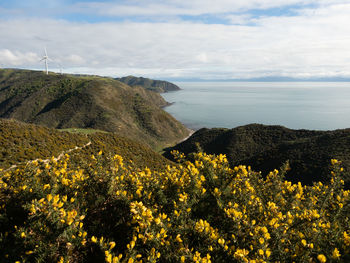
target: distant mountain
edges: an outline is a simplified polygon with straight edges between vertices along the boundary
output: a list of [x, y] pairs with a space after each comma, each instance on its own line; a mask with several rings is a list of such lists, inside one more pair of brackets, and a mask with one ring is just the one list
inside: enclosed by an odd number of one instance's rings
[[143, 168], [147, 167], [155, 169], [160, 169], [171, 163], [171, 162], [155, 152], [147, 146], [113, 133], [102, 133], [96, 130], [76, 130], [77, 133], [68, 132], [36, 125], [23, 123], [15, 120], [0, 119], [0, 167], [7, 168], [15, 164], [24, 163], [30, 160], [51, 158], [53, 156], [58, 157], [61, 153], [77, 147], [82, 147], [82, 149], [76, 150], [70, 152], [71, 158], [76, 158], [82, 160], [87, 159], [87, 157], [97, 153], [102, 150], [104, 154], [111, 155], [117, 154], [122, 156], [127, 160], [132, 160], [133, 164], [137, 168]]
[[130, 76], [126, 76], [128, 77], [116, 78], [116, 79], [130, 86], [140, 86], [152, 91], [163, 93], [162, 92], [174, 91], [179, 90], [181, 89], [176, 85], [172, 83], [166, 81], [158, 80], [154, 80], [147, 78]]
[[137, 86], [131, 87], [115, 79], [93, 76], [85, 76], [63, 75], [52, 73], [47, 75], [39, 71], [4, 69], [0, 71], [0, 118], [11, 118], [30, 123], [38, 124], [53, 128], [89, 128], [98, 129], [110, 132], [115, 132], [120, 135], [145, 143], [156, 149], [173, 144], [187, 136], [188, 130], [169, 114], [160, 108], [168, 103], [158, 94]]
[[167, 150], [164, 155], [171, 159], [170, 150], [177, 150], [186, 154], [198, 151], [198, 145], [205, 153], [219, 154], [221, 153], [226, 154], [229, 161], [232, 165], [237, 165], [242, 164], [251, 165], [253, 170], [261, 171], [266, 175], [269, 171], [282, 166], [288, 159], [291, 169], [287, 175], [287, 179], [297, 183], [299, 181], [305, 184], [310, 184], [315, 181], [325, 181], [329, 179], [330, 159], [335, 158], [342, 161], [346, 175], [345, 179], [348, 188], [350, 184], [350, 129], [330, 131], [294, 130], [279, 126], [268, 126], [256, 124], [252, 124], [231, 129], [208, 129], [204, 128], [197, 131], [187, 140]]

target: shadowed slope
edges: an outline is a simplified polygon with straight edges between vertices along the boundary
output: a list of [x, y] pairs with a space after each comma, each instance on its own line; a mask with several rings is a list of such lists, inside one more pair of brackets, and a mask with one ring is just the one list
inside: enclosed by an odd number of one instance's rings
[[261, 171], [265, 174], [274, 169], [281, 166], [289, 159], [291, 169], [287, 175], [288, 179], [294, 182], [300, 181], [306, 184], [310, 184], [315, 181], [326, 181], [329, 176], [329, 169], [330, 159], [335, 158], [341, 160], [346, 173], [345, 181], [349, 184], [350, 180], [349, 172], [350, 166], [350, 129], [330, 131], [294, 130], [279, 126], [268, 126], [256, 124], [252, 124], [231, 129], [200, 129], [187, 140], [167, 150], [164, 155], [171, 159], [170, 151], [174, 149], [187, 154], [198, 151], [198, 146], [205, 152], [215, 154], [223, 153], [227, 155], [229, 162], [233, 165], [244, 164], [251, 165], [253, 169]]

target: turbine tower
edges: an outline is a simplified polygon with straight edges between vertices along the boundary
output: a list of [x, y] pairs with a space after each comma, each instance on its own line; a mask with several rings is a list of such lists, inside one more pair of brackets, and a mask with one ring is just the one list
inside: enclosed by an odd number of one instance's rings
[[62, 70], [62, 66], [59, 62], [58, 64], [60, 69], [60, 75], [63, 75]]
[[47, 76], [48, 74], [48, 64], [49, 56], [48, 58], [46, 47], [43, 49], [45, 50], [45, 54], [41, 60], [39, 61], [43, 61], [44, 59], [45, 62], [45, 67]]

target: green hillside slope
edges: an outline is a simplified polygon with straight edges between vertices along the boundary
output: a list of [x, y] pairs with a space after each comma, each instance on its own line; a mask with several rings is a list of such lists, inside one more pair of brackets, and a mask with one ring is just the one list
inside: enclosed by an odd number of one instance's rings
[[193, 134], [188, 140], [179, 144], [172, 148], [167, 149], [165, 156], [171, 158], [170, 150], [175, 149], [186, 154], [198, 151], [197, 144], [205, 152], [215, 154], [221, 153], [226, 154], [231, 165], [235, 165], [242, 164], [251, 165], [253, 169], [261, 171], [265, 174], [274, 169], [281, 166], [289, 159], [291, 169], [287, 175], [287, 179], [296, 182], [300, 181], [306, 184], [310, 184], [314, 181], [325, 181], [329, 176], [329, 171], [330, 159], [335, 158], [341, 160], [346, 173], [345, 181], [349, 184], [350, 180], [349, 172], [350, 166], [350, 129], [329, 131], [294, 130], [279, 126], [269, 126], [253, 124], [230, 129], [202, 129]]
[[[23, 123], [15, 120], [0, 119], [0, 167], [4, 168], [8, 168], [12, 165], [20, 163], [25, 163], [30, 160], [51, 158], [52, 156], [56, 157], [63, 153], [67, 152], [71, 149], [80, 148], [69, 152], [72, 158], [77, 158], [83, 160], [102, 150], [103, 154], [110, 155], [118, 154], [132, 161], [136, 168], [142, 168], [146, 167], [153, 168], [162, 168], [171, 162], [160, 155], [156, 153], [147, 146], [126, 138], [110, 133], [92, 132], [90, 129], [88, 134], [80, 133], [72, 133], [36, 125]], [[80, 132], [85, 132], [81, 129]]]
[[148, 78], [129, 76], [125, 77], [119, 78], [116, 79], [128, 85], [133, 86], [141, 86], [149, 90], [157, 92], [164, 92], [180, 90], [180, 88], [176, 85], [172, 83], [165, 81], [157, 80], [153, 80]]
[[25, 122], [43, 125], [53, 128], [90, 128], [113, 132], [147, 144], [154, 148], [160, 148], [166, 145], [172, 144], [187, 136], [188, 132], [186, 128], [169, 114], [160, 108], [168, 103], [158, 94], [138, 86], [132, 87], [111, 78], [105, 78], [93, 76], [84, 76], [62, 75], [51, 73], [47, 75], [39, 71], [19, 70], [1, 69], [0, 74], [0, 118], [13, 118]]

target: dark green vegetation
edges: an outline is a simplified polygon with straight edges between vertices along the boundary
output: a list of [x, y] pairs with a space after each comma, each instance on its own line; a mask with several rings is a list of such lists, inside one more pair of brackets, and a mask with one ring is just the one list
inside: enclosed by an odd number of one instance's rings
[[[74, 158], [83, 160], [102, 150], [104, 154], [111, 155], [118, 154], [131, 161], [135, 167], [140, 168], [148, 167], [157, 169], [163, 167], [171, 162], [153, 151], [149, 147], [136, 142], [127, 138], [122, 137], [112, 133], [103, 133], [99, 132], [91, 133], [72, 133], [35, 125], [22, 123], [14, 120], [0, 119], [0, 168], [7, 168], [14, 164], [23, 163], [30, 160], [51, 158], [53, 156], [58, 157], [62, 152], [66, 152], [76, 147], [83, 147], [68, 153]], [[85, 147], [89, 142], [92, 143]], [[85, 132], [83, 129], [79, 131]]]
[[129, 76], [125, 77], [119, 78], [116, 79], [128, 85], [133, 86], [141, 86], [147, 89], [148, 90], [159, 92], [164, 92], [180, 90], [180, 88], [176, 85], [172, 83], [165, 81], [148, 79], [148, 78]]
[[185, 137], [188, 133], [187, 129], [170, 115], [160, 108], [168, 104], [158, 93], [147, 90], [139, 85], [131, 87], [117, 80], [94, 76], [85, 76], [63, 75], [51, 73], [47, 75], [39, 71], [4, 69], [0, 71], [0, 118], [11, 118], [30, 123], [43, 125], [53, 128], [89, 128], [102, 130], [110, 132], [115, 132], [119, 135], [124, 136], [149, 145], [157, 150], [164, 146], [173, 144]]
[[269, 126], [253, 124], [230, 129], [200, 129], [187, 140], [166, 151], [164, 156], [171, 158], [170, 151], [175, 149], [186, 154], [198, 151], [198, 146], [206, 153], [214, 154], [225, 153], [231, 165], [245, 164], [252, 166], [252, 169], [260, 171], [265, 174], [274, 169], [280, 167], [288, 160], [291, 169], [287, 174], [286, 178], [294, 183], [299, 181], [305, 184], [310, 184], [315, 181], [326, 181], [329, 176], [329, 166], [331, 158], [335, 158], [342, 161], [342, 165], [345, 170], [345, 181], [348, 188], [350, 184], [349, 168], [350, 170], [350, 129], [330, 131], [293, 130], [280, 126]]

